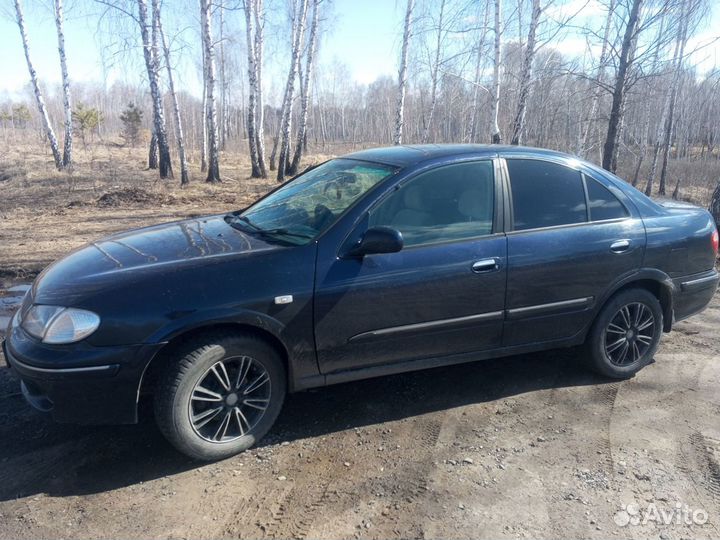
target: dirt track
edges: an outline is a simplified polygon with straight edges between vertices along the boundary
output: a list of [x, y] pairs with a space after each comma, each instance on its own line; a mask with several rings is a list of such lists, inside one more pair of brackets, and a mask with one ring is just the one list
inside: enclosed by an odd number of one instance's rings
[[[56, 425], [24, 404], [15, 376], [0, 362], [0, 538], [295, 537], [337, 538], [440, 537], [545, 537], [711, 538], [720, 536], [720, 345], [716, 337], [720, 322], [720, 295], [708, 310], [665, 335], [655, 362], [629, 382], [602, 380], [578, 367], [576, 350], [521, 356], [342, 385], [290, 396], [278, 423], [261, 447], [220, 463], [198, 466], [175, 453], [156, 430], [146, 409], [141, 425], [97, 428]], [[644, 518], [620, 512], [630, 502], [647, 512], [676, 510], [671, 524], [624, 525], [628, 518]], [[679, 524], [676, 502], [707, 514], [707, 524]]]

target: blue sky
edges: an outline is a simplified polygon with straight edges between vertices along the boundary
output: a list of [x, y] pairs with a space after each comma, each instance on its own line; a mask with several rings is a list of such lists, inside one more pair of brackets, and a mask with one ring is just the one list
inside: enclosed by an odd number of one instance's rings
[[[393, 0], [336, 0], [326, 22], [326, 31], [320, 51], [320, 64], [327, 64], [337, 58], [347, 65], [354, 80], [364, 83], [371, 82], [381, 75], [393, 75], [396, 71], [399, 35], [401, 29], [404, 4]], [[100, 81], [104, 79], [95, 17], [84, 17], [79, 10], [70, 8], [66, 16], [66, 49], [71, 79], [78, 81]], [[60, 79], [55, 28], [51, 10], [36, 0], [25, 0], [25, 16], [29, 34], [32, 58], [40, 79], [56, 84]], [[29, 79], [18, 29], [9, 6], [0, 12], [0, 55], [3, 65], [3, 75], [0, 79], [0, 96], [20, 92]], [[239, 19], [235, 22], [238, 26], [243, 17], [241, 12], [231, 12], [225, 17]], [[184, 76], [189, 86], [195, 86], [195, 73]], [[165, 0], [166, 6], [177, 0]], [[111, 78], [122, 75], [116, 71]]]
[[[336, 60], [346, 65], [352, 79], [361, 83], [368, 83], [383, 75], [396, 76], [405, 0], [326, 0], [325, 7], [324, 35], [319, 54], [319, 64], [324, 70]], [[103, 71], [99, 44], [108, 40], [97, 35], [97, 13], [100, 8], [91, 0], [65, 0], [67, 8], [66, 19], [66, 44], [71, 79], [78, 82], [124, 79], [134, 82], [145, 82], [141, 65], [118, 65], [107, 74]], [[55, 28], [48, 0], [24, 0], [33, 61], [41, 79], [52, 84], [57, 83], [60, 77]], [[0, 8], [0, 57], [3, 67], [0, 83], [0, 100], [17, 95], [27, 83], [29, 79], [18, 30], [14, 20], [11, 2], [7, 1]], [[197, 0], [165, 0], [166, 32], [172, 34], [172, 26], [185, 29], [185, 39], [197, 43]], [[269, 35], [274, 30], [267, 28], [266, 81], [272, 88], [271, 97], [284, 82], [287, 54], [278, 50], [278, 44], [287, 41], [287, 34]], [[557, 0], [551, 9], [558, 13], [573, 13], [581, 9], [583, 14], [575, 21], [577, 25], [598, 25], [604, 19], [605, 9], [600, 0]], [[198, 95], [200, 87], [197, 71], [198, 54], [184, 55], [185, 62], [177, 75], [179, 85]], [[713, 40], [719, 33], [716, 22], [720, 22], [720, 0], [713, 0], [713, 9], [704, 27], [692, 41], [689, 50], [701, 43]], [[720, 64], [720, 42], [716, 41], [690, 59], [703, 73]], [[569, 33], [551, 45], [566, 55], [580, 55], [587, 45], [583, 35]], [[243, 15], [239, 10], [226, 14], [227, 26], [236, 32], [235, 38], [244, 44]], [[79, 7], [91, 6], [96, 14], [86, 15]], [[284, 5], [282, 1], [265, 0], [267, 5]], [[131, 26], [129, 31], [137, 44], [136, 29]], [[273, 13], [274, 20], [283, 19], [283, 13]], [[171, 15], [178, 12], [181, 20], [172, 20]], [[244, 54], [244, 48], [236, 48], [235, 52]]]

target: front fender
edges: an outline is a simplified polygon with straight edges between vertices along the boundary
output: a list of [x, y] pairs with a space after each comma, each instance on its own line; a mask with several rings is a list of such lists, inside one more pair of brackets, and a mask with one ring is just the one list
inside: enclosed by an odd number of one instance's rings
[[197, 329], [223, 324], [234, 324], [250, 326], [270, 333], [277, 339], [284, 343], [283, 336], [286, 326], [270, 315], [247, 309], [238, 310], [237, 308], [222, 308], [196, 312], [173, 321], [157, 330], [147, 339], [147, 343], [166, 343], [181, 335]]

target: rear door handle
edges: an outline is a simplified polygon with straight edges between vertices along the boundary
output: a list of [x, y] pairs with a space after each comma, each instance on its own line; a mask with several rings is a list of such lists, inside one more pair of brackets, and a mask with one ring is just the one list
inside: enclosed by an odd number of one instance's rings
[[630, 241], [626, 239], [621, 240], [614, 241], [610, 246], [610, 250], [615, 253], [620, 253], [624, 252], [628, 250], [630, 246]]
[[472, 265], [472, 271], [475, 273], [482, 273], [495, 271], [499, 269], [498, 260], [497, 258], [489, 258], [476, 261]]

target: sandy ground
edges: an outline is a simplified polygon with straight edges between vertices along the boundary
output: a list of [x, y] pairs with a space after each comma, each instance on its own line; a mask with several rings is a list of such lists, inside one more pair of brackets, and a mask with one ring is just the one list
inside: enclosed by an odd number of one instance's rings
[[[720, 343], [720, 295], [708, 309], [665, 335], [655, 362], [626, 382], [609, 381], [588, 373], [579, 364], [577, 351], [569, 350], [513, 357], [335, 386], [290, 396], [277, 424], [259, 448], [216, 464], [196, 464], [173, 451], [154, 426], [146, 403], [139, 426], [89, 427], [58, 425], [31, 409], [20, 396], [17, 378], [0, 361], [0, 538], [241, 538], [394, 538], [398, 537], [509, 538], [720, 538]], [[44, 168], [21, 170], [27, 160], [19, 155], [4, 164], [13, 171], [4, 182], [0, 216], [0, 327], [4, 327], [22, 292], [11, 289], [49, 261], [88, 239], [132, 226], [240, 206], [273, 184], [248, 180], [238, 171], [217, 189], [197, 182], [188, 190], [158, 182], [138, 164], [96, 181], [88, 165], [71, 181]], [[141, 178], [143, 193], [100, 203], [102, 196], [136, 188]]]

